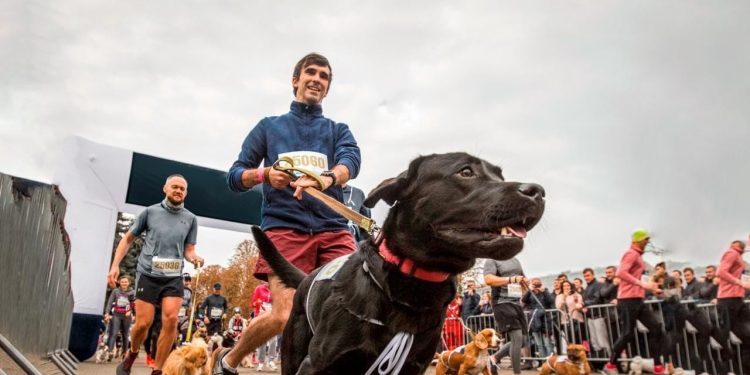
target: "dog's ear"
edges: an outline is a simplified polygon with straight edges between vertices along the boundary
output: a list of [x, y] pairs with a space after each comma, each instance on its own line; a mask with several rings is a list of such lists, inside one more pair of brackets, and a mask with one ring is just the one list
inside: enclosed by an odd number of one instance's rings
[[365, 206], [372, 209], [380, 199], [392, 206], [399, 199], [400, 195], [403, 191], [406, 179], [405, 180], [406, 172], [403, 172], [397, 177], [387, 179], [383, 181], [369, 193], [363, 204]]
[[489, 343], [487, 339], [484, 334], [480, 332], [475, 337], [475, 341], [474, 339], [475, 344], [479, 349], [483, 350], [488, 348], [489, 344]]

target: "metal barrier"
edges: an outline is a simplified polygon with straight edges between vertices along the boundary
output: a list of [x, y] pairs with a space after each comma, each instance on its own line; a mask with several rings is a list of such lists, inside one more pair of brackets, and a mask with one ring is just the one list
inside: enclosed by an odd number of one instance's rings
[[[666, 304], [659, 300], [644, 301], [648, 309], [652, 309], [664, 338], [661, 349], [664, 359], [670, 359], [674, 366], [700, 373], [719, 374], [728, 372], [742, 375], [741, 345], [736, 337], [723, 341], [718, 332], [729, 327], [721, 327], [716, 304], [682, 301], [678, 304], [668, 304], [669, 311], [665, 312]], [[583, 321], [568, 318], [566, 314], [556, 309], [544, 310], [543, 317], [537, 315], [540, 310], [525, 311], [529, 324], [528, 347], [531, 354], [521, 359], [543, 361], [550, 353], [565, 354], [567, 343], [579, 343], [587, 347], [589, 362], [609, 362], [615, 343], [623, 331], [623, 323], [619, 318], [616, 304], [586, 306]], [[444, 348], [451, 349], [471, 342], [475, 333], [485, 328], [497, 328], [493, 314], [484, 314], [465, 318], [447, 318], [444, 326], [442, 341]], [[631, 361], [634, 357], [651, 358], [652, 349], [649, 343], [651, 331], [639, 320], [636, 324], [635, 336], [626, 349], [619, 361]], [[531, 322], [537, 317], [542, 324], [532, 327]], [[727, 352], [725, 346], [731, 345], [733, 350]], [[735, 353], [731, 358], [727, 358], [725, 353]], [[667, 324], [671, 331], [664, 331]]]
[[70, 245], [63, 223], [66, 207], [66, 201], [55, 186], [43, 184], [13, 177], [0, 173], [0, 286], [0, 333], [19, 351], [32, 358], [51, 358], [55, 361], [68, 361], [56, 354], [68, 348], [73, 305], [73, 297], [71, 292], [69, 263]]

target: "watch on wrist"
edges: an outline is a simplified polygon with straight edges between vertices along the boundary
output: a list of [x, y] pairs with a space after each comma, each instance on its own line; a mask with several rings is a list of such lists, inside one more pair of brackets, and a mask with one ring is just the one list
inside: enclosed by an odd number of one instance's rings
[[337, 181], [337, 180], [336, 176], [334, 172], [330, 170], [328, 170], [321, 173], [320, 172], [320, 176], [330, 177], [332, 180], [332, 182], [330, 186], [328, 187], [336, 185]]

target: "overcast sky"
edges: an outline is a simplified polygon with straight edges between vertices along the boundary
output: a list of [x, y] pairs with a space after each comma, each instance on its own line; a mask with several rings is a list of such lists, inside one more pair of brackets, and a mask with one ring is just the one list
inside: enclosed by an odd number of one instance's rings
[[[325, 2], [240, 1], [232, 2], [146, 1], [49, 1], [5, 0], [0, 16], [0, 172], [51, 182], [60, 145], [71, 135], [152, 155], [224, 170], [235, 160], [243, 138], [261, 117], [285, 113], [292, 99], [291, 74], [295, 61], [312, 50], [330, 58], [334, 75], [329, 95], [323, 103], [324, 115], [350, 126], [363, 152], [362, 173], [353, 183], [367, 192], [383, 179], [399, 174], [416, 155], [465, 150], [502, 166], [508, 179], [541, 183], [547, 191], [547, 210], [541, 224], [531, 233], [521, 258], [529, 275], [617, 262], [629, 243], [629, 234], [636, 226], [651, 229], [655, 243], [668, 250], [664, 257], [701, 263], [716, 262], [732, 239], [745, 239], [750, 231], [750, 123], [750, 22], [750, 1], [483, 1], [461, 2], [419, 1]], [[199, 233], [199, 248], [210, 261], [225, 263], [234, 245], [246, 235], [203, 228]], [[376, 217], [381, 222], [387, 207], [377, 206]]]

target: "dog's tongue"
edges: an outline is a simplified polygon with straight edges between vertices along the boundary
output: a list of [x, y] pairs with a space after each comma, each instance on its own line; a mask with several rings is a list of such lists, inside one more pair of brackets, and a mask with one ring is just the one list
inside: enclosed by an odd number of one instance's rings
[[507, 227], [510, 232], [515, 236], [521, 238], [526, 238], [527, 234], [527, 232], [525, 228], [519, 225], [513, 225]]

